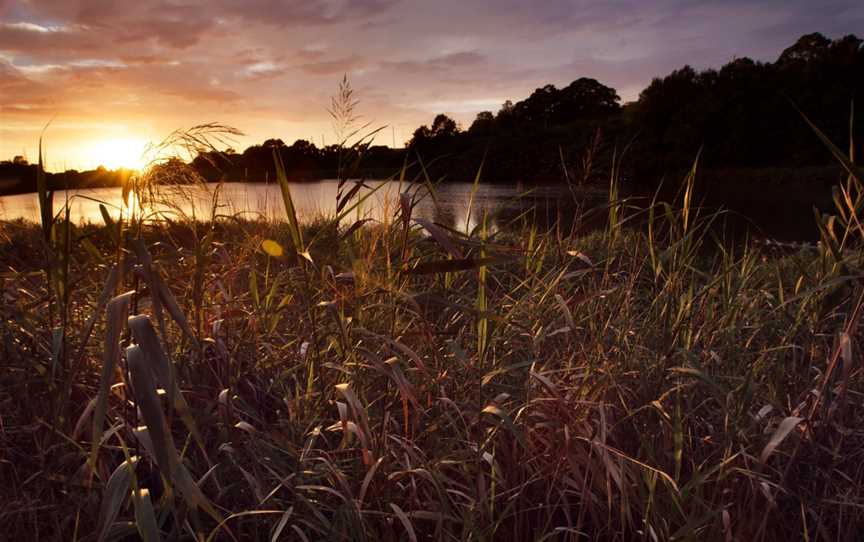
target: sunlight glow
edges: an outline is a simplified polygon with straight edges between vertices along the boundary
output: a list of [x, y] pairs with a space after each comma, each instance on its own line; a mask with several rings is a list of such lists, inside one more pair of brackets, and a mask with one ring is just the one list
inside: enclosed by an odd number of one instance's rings
[[139, 170], [145, 168], [146, 162], [144, 155], [148, 143], [144, 139], [132, 137], [122, 137], [99, 140], [94, 142], [88, 149], [93, 161], [109, 169], [125, 168]]

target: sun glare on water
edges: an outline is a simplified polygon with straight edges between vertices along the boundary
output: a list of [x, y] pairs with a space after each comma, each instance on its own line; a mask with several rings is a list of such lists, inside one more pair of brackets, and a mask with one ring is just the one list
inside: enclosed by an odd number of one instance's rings
[[94, 142], [91, 151], [94, 161], [108, 169], [115, 169], [122, 168], [140, 170], [146, 166], [145, 151], [148, 144], [145, 140], [138, 138], [111, 138]]

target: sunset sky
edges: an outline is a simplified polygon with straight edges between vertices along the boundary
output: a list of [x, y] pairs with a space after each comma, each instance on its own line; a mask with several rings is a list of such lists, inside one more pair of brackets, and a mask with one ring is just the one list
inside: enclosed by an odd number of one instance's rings
[[[0, 0], [0, 160], [24, 153], [34, 161], [39, 133], [44, 124], [54, 118], [46, 136], [49, 169], [134, 165], [138, 148], [177, 129], [213, 120], [234, 126], [247, 134], [236, 142], [239, 150], [270, 137], [335, 142], [325, 108], [343, 73], [347, 73], [361, 100], [360, 111], [367, 120], [394, 127], [399, 146], [419, 124], [428, 124], [439, 111], [453, 116], [466, 128], [479, 110], [497, 111], [504, 99], [520, 99], [547, 82], [561, 86], [583, 75], [617, 88], [624, 101], [635, 99], [650, 79], [688, 63], [696, 67], [718, 66], [740, 55], [770, 61], [804, 33], [819, 31], [832, 38], [864, 30], [864, 3], [860, 0], [814, 1], [752, 1], [626, 0], [616, 1], [424, 0], [215, 0], [211, 2], [123, 0]], [[378, 142], [389, 145], [395, 133], [388, 128]]]

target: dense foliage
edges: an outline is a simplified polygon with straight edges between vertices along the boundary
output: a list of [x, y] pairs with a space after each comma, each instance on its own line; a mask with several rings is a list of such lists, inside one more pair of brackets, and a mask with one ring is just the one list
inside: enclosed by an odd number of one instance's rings
[[[659, 159], [651, 169], [656, 172], [672, 167], [687, 166], [702, 145], [706, 166], [782, 166], [794, 167], [823, 164], [831, 160], [830, 153], [814, 143], [815, 137], [796, 111], [796, 107], [822, 128], [831, 139], [841, 145], [848, 145], [850, 133], [849, 119], [853, 100], [864, 88], [864, 52], [861, 39], [851, 35], [832, 41], [819, 34], [808, 34], [784, 51], [774, 63], [755, 62], [748, 58], [735, 59], [718, 70], [711, 69], [699, 72], [687, 66], [654, 81], [640, 94], [639, 101], [633, 105], [633, 113], [640, 131], [637, 156], [641, 156], [644, 167], [651, 167], [650, 156]], [[864, 126], [864, 116], [858, 114], [855, 119], [855, 131], [860, 134]]]

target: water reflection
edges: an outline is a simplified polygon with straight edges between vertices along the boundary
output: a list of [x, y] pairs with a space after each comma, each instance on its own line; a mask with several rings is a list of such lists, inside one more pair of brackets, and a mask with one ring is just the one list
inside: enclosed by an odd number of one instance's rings
[[[517, 218], [528, 209], [532, 209], [532, 219], [550, 223], [561, 211], [562, 203], [570, 201], [570, 194], [560, 186], [479, 185], [472, 197], [472, 183], [449, 183], [437, 187], [433, 197], [423, 185], [402, 184], [401, 191], [416, 194], [417, 203], [413, 216], [437, 222], [461, 230], [475, 228], [487, 214], [487, 226], [492, 229]], [[286, 217], [279, 185], [259, 183], [226, 183], [217, 190], [216, 185], [163, 187], [158, 200], [148, 207], [154, 220], [160, 217], [208, 219], [215, 209], [217, 215], [234, 215], [283, 221]], [[76, 223], [102, 222], [100, 203], [104, 204], [114, 218], [118, 216], [123, 203], [120, 188], [93, 188], [55, 192], [55, 213], [68, 201], [71, 220]], [[337, 180], [292, 184], [291, 191], [300, 221], [308, 221], [320, 216], [336, 215]], [[352, 211], [345, 221], [367, 218], [382, 221], [392, 218], [398, 207], [400, 185], [394, 181], [383, 185], [381, 181], [367, 181], [368, 189], [361, 190], [360, 196], [378, 188], [366, 200]], [[0, 197], [0, 220], [22, 219], [35, 222], [39, 220], [38, 198], [35, 193]], [[137, 205], [136, 195], [130, 194], [129, 206]]]

